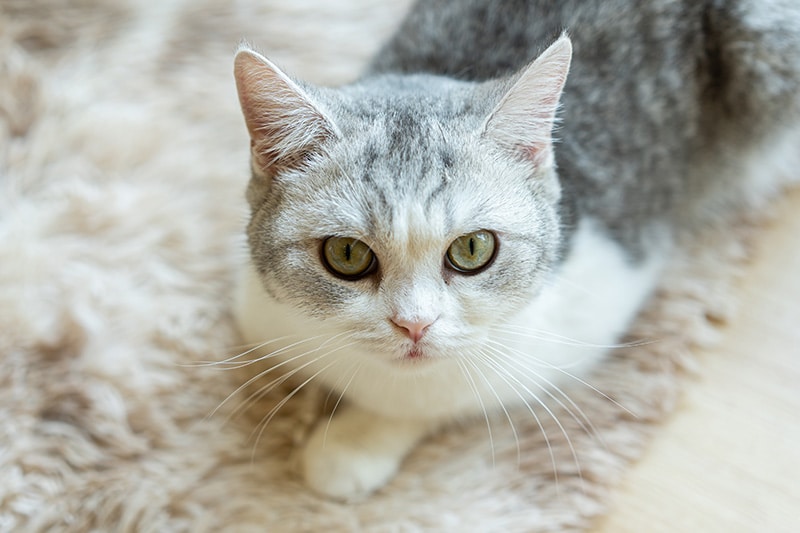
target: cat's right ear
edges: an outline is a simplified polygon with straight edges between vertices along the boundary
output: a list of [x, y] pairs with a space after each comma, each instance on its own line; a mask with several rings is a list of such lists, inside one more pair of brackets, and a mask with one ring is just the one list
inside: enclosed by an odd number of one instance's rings
[[241, 107], [250, 136], [254, 172], [270, 180], [288, 170], [300, 170], [308, 159], [319, 152], [321, 145], [328, 139], [339, 136], [335, 125], [301, 87], [263, 56], [245, 46], [241, 46], [234, 59], [234, 73]]

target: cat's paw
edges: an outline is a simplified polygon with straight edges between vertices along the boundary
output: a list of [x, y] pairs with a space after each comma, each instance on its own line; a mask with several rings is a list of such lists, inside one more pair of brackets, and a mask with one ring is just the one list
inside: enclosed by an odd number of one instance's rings
[[359, 447], [353, 442], [339, 442], [323, 436], [324, 428], [318, 428], [312, 435], [302, 452], [301, 461], [302, 474], [308, 486], [316, 492], [329, 498], [341, 501], [356, 501], [362, 499], [383, 486], [394, 476], [402, 459], [392, 454], [383, 453], [379, 450], [370, 450]]
[[395, 474], [404, 458], [413, 447], [428, 432], [429, 424], [423, 422], [391, 420], [349, 406], [331, 420], [322, 420], [312, 432], [302, 452], [300, 459], [301, 472], [308, 486], [319, 494], [339, 501], [353, 501], [361, 499], [385, 485]]

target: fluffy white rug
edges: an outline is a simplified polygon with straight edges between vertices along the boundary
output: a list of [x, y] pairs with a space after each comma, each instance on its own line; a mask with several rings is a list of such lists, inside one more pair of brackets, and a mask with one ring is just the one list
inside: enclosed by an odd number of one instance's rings
[[[229, 314], [234, 265], [245, 256], [240, 230], [246, 214], [242, 195], [248, 175], [247, 140], [235, 96], [230, 64], [237, 42], [245, 36], [293, 74], [320, 83], [335, 84], [350, 80], [398, 22], [408, 2], [300, 0], [145, 2], [118, 0], [4, 0], [0, 5], [0, 494], [0, 531], [565, 531], [584, 528], [606, 508], [610, 491], [660, 422], [672, 409], [692, 347], [713, 338], [713, 323], [726, 315], [729, 283], [744, 255], [748, 222], [733, 231], [699, 237], [688, 261], [676, 260], [668, 281], [636, 325], [631, 338], [657, 341], [620, 351], [584, 384], [578, 383], [542, 417], [543, 432], [529, 413], [514, 413], [514, 428], [502, 417], [492, 422], [492, 444], [484, 421], [447, 431], [420, 446], [391, 485], [361, 504], [341, 505], [323, 500], [306, 491], [292, 470], [291, 450], [315, 415], [313, 395], [300, 394], [286, 404], [259, 437], [253, 429], [290, 388], [269, 395], [226, 423], [230, 410], [208, 416], [249, 374], [193, 364], [220, 360], [236, 352], [239, 341]], [[247, 392], [235, 395], [229, 403], [234, 409], [247, 400]]]

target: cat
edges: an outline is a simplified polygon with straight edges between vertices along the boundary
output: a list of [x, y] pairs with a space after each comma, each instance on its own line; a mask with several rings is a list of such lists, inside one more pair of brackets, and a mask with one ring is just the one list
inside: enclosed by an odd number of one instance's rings
[[543, 390], [554, 389], [594, 368], [623, 334], [656, 285], [666, 262], [678, 249], [681, 238], [767, 196], [778, 186], [768, 169], [786, 162], [800, 145], [800, 6], [790, 1], [603, 0], [419, 0], [358, 81], [338, 88], [317, 87], [293, 79], [249, 46], [240, 46], [233, 67], [241, 106], [251, 139], [252, 177], [246, 194], [252, 212], [247, 229], [250, 258], [243, 268], [236, 313], [241, 332], [273, 366], [271, 372], [321, 386], [338, 399], [331, 418], [322, 417], [299, 452], [301, 472], [310, 489], [336, 500], [357, 500], [386, 485], [418, 441], [447, 424], [515, 406], [536, 406]]

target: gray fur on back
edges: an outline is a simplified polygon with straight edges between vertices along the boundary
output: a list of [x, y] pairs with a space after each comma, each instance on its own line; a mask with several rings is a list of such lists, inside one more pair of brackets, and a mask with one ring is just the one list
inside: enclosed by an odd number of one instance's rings
[[563, 31], [568, 30], [574, 46], [573, 63], [564, 94], [556, 155], [563, 190], [562, 215], [567, 228], [582, 213], [602, 219], [614, 237], [634, 251], [642, 245], [639, 230], [653, 219], [698, 220], [697, 200], [734, 188], [744, 157], [798, 120], [800, 105], [800, 3], [793, 0], [651, 0], [647, 1], [617, 0], [422, 0], [413, 8], [399, 31], [376, 58], [366, 76], [389, 72], [427, 72], [467, 80], [481, 80], [510, 75], [527, 64]]

